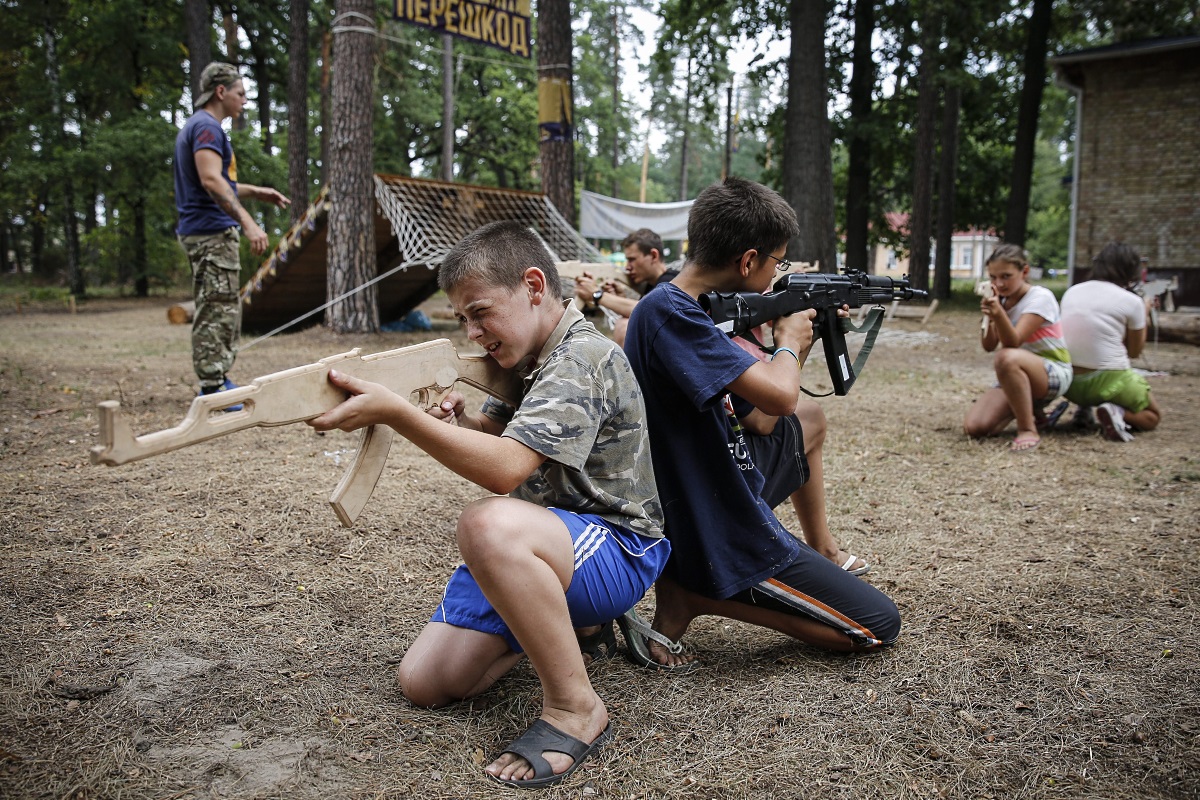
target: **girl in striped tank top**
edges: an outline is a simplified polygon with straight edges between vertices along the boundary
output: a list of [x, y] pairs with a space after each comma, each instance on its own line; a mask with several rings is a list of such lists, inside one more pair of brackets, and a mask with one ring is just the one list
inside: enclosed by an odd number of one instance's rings
[[999, 433], [1015, 418], [1018, 432], [1010, 448], [1016, 452], [1032, 451], [1040, 443], [1039, 424], [1045, 421], [1045, 406], [1065, 393], [1073, 379], [1070, 357], [1063, 339], [1059, 306], [1051, 290], [1026, 282], [1030, 269], [1024, 249], [1014, 244], [1000, 244], [990, 256], [986, 266], [993, 290], [993, 296], [981, 298], [981, 307], [986, 323], [981, 332], [981, 345], [986, 352], [996, 351], [993, 364], [998, 381], [973, 403], [964, 420], [964, 430], [971, 437], [982, 437]]

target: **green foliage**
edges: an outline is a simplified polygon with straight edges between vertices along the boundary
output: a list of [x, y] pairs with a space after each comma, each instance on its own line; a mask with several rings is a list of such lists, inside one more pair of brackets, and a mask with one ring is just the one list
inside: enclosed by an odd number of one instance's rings
[[[175, 238], [172, 162], [175, 133], [189, 114], [182, 0], [156, 4], [133, 0], [6, 0], [0, 38], [0, 208], [5, 268], [21, 267], [48, 280], [65, 281], [75, 259], [68, 231], [78, 228], [78, 265], [87, 287], [112, 286], [126, 293], [187, 282], [186, 262]], [[641, 39], [629, 11], [650, 1], [576, 0], [573, 12], [577, 186], [632, 199], [639, 195], [643, 148], [651, 129], [662, 146], [650, 154], [645, 198], [653, 203], [678, 199], [685, 160], [689, 198], [723, 173], [727, 86], [735, 80], [738, 117], [731, 172], [779, 186], [787, 59], [759, 61], [747, 75], [732, 75], [728, 52], [756, 35], [787, 37], [789, 4], [778, 0], [666, 0], [656, 6], [662, 21], [654, 57], [643, 74], [653, 97], [647, 108], [635, 107], [612, 79], [637, 68], [627, 55]], [[865, 131], [872, 145], [872, 237], [886, 237], [885, 213], [910, 208], [919, 34], [935, 13], [952, 16], [939, 50], [946, 67], [940, 79], [962, 89], [955, 227], [997, 228], [1003, 224], [1030, 3], [879, 0], [876, 7], [875, 61], [879, 77], [870, 121], [850, 120], [844, 100], [851, 48], [853, 0], [831, 2], [827, 46], [837, 204], [844, 201], [845, 140], [853, 126]], [[539, 190], [536, 61], [506, 57], [493, 50], [455, 39], [455, 175], [461, 181]], [[380, 35], [375, 64], [374, 154], [376, 170], [423, 177], [441, 177], [443, 39], [435, 33], [393, 22], [387, 1], [377, 5]], [[286, 187], [288, 0], [266, 0], [260, 4], [212, 6], [213, 58], [226, 58], [223, 14], [229, 9], [240, 27], [238, 60], [252, 83], [247, 125], [232, 134], [243, 183]], [[1026, 244], [1035, 262], [1058, 268], [1065, 260], [1073, 128], [1071, 97], [1050, 85], [1044, 97]], [[1154, 36], [1197, 33], [1196, 0], [1082, 0], [1055, 4], [1051, 50], [1059, 52]], [[320, 189], [323, 64], [321, 46], [334, 14], [331, 0], [309, 2], [308, 138], [312, 180], [307, 203]], [[251, 201], [247, 206], [275, 241], [288, 225], [287, 213]], [[243, 274], [258, 266], [246, 247]]]

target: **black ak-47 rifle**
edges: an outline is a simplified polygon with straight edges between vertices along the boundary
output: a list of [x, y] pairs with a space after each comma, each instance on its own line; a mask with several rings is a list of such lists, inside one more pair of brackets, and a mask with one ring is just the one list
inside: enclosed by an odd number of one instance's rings
[[[873, 309], [861, 326], [854, 326], [847, 318], [838, 318], [837, 311], [844, 306], [854, 309], [866, 306], [928, 297], [926, 292], [912, 287], [907, 277], [898, 279], [871, 275], [856, 270], [840, 274], [818, 273], [794, 273], [786, 275], [776, 282], [771, 292], [705, 293], [700, 296], [699, 303], [720, 329], [729, 335], [746, 337], [767, 352], [773, 352], [753, 336], [752, 331], [761, 324], [807, 309], [816, 309], [813, 336], [822, 340], [835, 395], [844, 396], [853, 384], [874, 344], [883, 316], [883, 308]], [[855, 362], [850, 362], [845, 337], [847, 331], [867, 333]]]

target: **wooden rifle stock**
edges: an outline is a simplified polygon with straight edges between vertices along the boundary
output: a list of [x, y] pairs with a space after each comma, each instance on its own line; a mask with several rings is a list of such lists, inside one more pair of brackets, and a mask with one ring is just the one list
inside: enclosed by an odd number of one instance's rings
[[[521, 382], [517, 373], [502, 368], [487, 355], [461, 356], [447, 338], [363, 356], [358, 348], [316, 362], [260, 377], [237, 389], [196, 397], [181, 423], [172, 428], [135, 437], [115, 400], [99, 403], [100, 444], [90, 449], [91, 463], [115, 466], [159, 455], [247, 428], [280, 426], [313, 419], [344, 401], [348, 395], [328, 382], [329, 369], [335, 368], [341, 373], [383, 385], [399, 395], [411, 399], [415, 393], [417, 404], [427, 409], [439, 402], [459, 380], [515, 406], [520, 404]], [[330, 502], [341, 523], [350, 528], [367, 503], [382, 472], [395, 432], [383, 425], [364, 428], [355, 460], [331, 495]], [[223, 410], [239, 404], [243, 407], [236, 412]]]

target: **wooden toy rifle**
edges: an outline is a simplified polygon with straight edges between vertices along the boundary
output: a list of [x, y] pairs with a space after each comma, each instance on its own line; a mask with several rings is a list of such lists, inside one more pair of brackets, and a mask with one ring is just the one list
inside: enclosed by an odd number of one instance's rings
[[[991, 298], [995, 296], [994, 288], [990, 280], [979, 280], [975, 286], [974, 293], [982, 298]], [[981, 320], [981, 334], [986, 334], [990, 324], [990, 318], [984, 313]]]
[[[199, 396], [193, 401], [184, 419], [173, 428], [135, 437], [115, 400], [99, 403], [100, 444], [90, 449], [91, 463], [115, 466], [155, 456], [251, 427], [272, 427], [311, 420], [344, 401], [348, 395], [327, 381], [330, 367], [341, 373], [384, 385], [402, 397], [413, 399], [423, 408], [430, 408], [441, 400], [459, 380], [515, 406], [521, 402], [521, 380], [515, 372], [503, 369], [489, 355], [461, 356], [447, 338], [363, 356], [359, 348], [306, 365], [263, 376], [235, 389]], [[344, 527], [351, 527], [373, 492], [385, 464], [394, 432], [390, 427], [379, 425], [364, 429], [355, 460], [330, 497], [330, 503]], [[240, 410], [224, 410], [240, 404]]]

